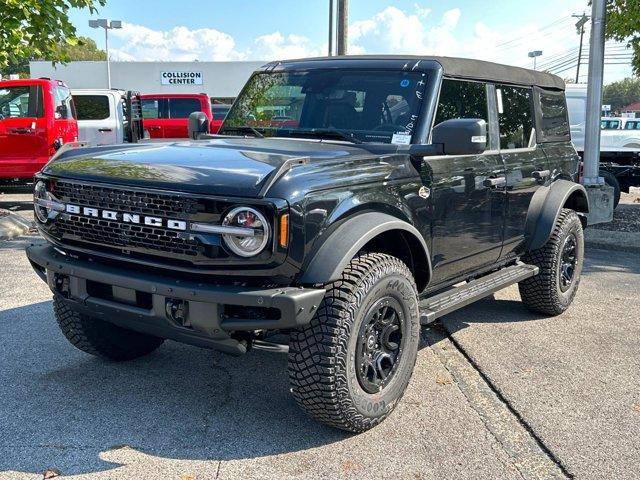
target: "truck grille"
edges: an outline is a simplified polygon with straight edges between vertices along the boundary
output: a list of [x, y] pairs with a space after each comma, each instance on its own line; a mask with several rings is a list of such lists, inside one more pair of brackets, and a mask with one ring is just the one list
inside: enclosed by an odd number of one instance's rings
[[[192, 260], [202, 252], [202, 248], [198, 242], [183, 232], [153, 226], [125, 223], [118, 221], [63, 213], [57, 217], [49, 233], [56, 238], [75, 243], [87, 244], [92, 249], [100, 248], [117, 249], [126, 253], [136, 252], [144, 254], [159, 255], [170, 253], [173, 259]], [[186, 220], [200, 210], [197, 199], [176, 195], [129, 190], [93, 185], [74, 184], [66, 182], [57, 181], [53, 189], [54, 195], [65, 203], [102, 209], [180, 220]]]

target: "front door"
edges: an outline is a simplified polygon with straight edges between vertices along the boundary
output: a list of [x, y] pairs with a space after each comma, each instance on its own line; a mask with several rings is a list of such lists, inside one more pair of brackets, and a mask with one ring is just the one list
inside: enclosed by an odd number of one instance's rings
[[168, 106], [169, 118], [165, 121], [164, 134], [165, 138], [188, 138], [188, 118], [191, 113], [195, 112], [202, 111], [202, 107], [198, 98], [180, 98], [176, 97], [168, 99]]
[[431, 198], [434, 214], [432, 229], [433, 284], [442, 283], [496, 262], [502, 248], [505, 205], [505, 171], [502, 158], [496, 147], [497, 140], [490, 127], [490, 121], [496, 121], [489, 114], [490, 110], [488, 101], [491, 88], [484, 83], [445, 79], [442, 84], [435, 125], [452, 118], [480, 118], [488, 122], [488, 151], [480, 155], [426, 157], [422, 168], [423, 180], [430, 176]]

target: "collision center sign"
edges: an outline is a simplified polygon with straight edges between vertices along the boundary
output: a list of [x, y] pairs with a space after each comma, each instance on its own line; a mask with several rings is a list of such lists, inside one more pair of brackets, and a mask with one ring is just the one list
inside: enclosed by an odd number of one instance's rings
[[203, 76], [202, 72], [190, 71], [161, 71], [161, 85], [203, 85]]

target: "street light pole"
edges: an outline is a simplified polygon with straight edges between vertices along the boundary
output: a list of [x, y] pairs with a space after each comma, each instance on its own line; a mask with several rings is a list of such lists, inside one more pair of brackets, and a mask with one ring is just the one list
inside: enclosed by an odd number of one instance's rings
[[347, 55], [348, 35], [348, 0], [337, 0], [337, 55]]
[[108, 88], [111, 89], [111, 82], [110, 61], [109, 57], [108, 34], [108, 30], [113, 29], [118, 29], [122, 28], [122, 23], [118, 20], [114, 20], [110, 21], [106, 19], [98, 19], [96, 20], [89, 20], [89, 26], [92, 28], [104, 28], [105, 34], [105, 48], [106, 56], [107, 76], [107, 80]]
[[328, 49], [328, 56], [333, 56], [333, 44], [335, 35], [334, 34], [334, 0], [329, 0], [329, 26]]
[[537, 57], [541, 56], [543, 52], [539, 50], [535, 50], [537, 51], [532, 51], [528, 52], [528, 56], [529, 58], [533, 58], [533, 69], [536, 70], [536, 68], [537, 62], [536, 64]]

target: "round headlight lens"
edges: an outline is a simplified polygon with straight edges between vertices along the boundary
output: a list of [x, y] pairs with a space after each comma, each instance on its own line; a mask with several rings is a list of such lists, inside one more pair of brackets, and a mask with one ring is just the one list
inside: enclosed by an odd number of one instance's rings
[[242, 229], [247, 229], [245, 234], [240, 234], [224, 233], [223, 236], [225, 243], [233, 253], [243, 257], [249, 257], [254, 256], [261, 252], [266, 246], [269, 240], [270, 227], [267, 221], [263, 214], [253, 208], [247, 207], [237, 207], [230, 211], [223, 220], [222, 225]]
[[37, 219], [42, 223], [46, 223], [49, 217], [50, 209], [43, 205], [38, 202], [38, 200], [50, 201], [50, 195], [46, 188], [46, 184], [42, 181], [38, 181], [34, 188], [34, 211]]

